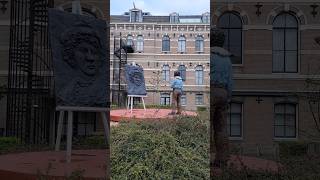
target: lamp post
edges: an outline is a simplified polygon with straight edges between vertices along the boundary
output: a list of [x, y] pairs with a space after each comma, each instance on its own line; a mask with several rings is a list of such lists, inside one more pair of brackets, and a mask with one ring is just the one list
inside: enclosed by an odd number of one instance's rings
[[6, 5], [8, 2], [8, 0], [0, 0], [1, 8], [0, 9], [4, 15], [4, 13], [5, 13], [7, 9]]

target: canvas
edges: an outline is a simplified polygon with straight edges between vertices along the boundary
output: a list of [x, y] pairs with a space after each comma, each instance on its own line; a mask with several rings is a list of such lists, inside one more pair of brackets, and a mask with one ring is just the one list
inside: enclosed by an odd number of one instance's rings
[[126, 64], [125, 71], [126, 79], [127, 83], [127, 87], [128, 95], [145, 95], [147, 94], [146, 89], [144, 75], [143, 68], [139, 66], [127, 65]]

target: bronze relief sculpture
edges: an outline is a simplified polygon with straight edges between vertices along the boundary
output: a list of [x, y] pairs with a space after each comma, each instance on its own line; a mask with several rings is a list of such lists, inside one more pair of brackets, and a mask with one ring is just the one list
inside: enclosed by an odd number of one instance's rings
[[93, 18], [69, 13], [51, 9], [49, 12], [49, 22], [51, 46], [52, 50], [55, 80], [56, 98], [57, 105], [64, 106], [71, 106], [106, 107], [108, 102], [109, 72], [106, 50], [106, 25], [104, 21]]

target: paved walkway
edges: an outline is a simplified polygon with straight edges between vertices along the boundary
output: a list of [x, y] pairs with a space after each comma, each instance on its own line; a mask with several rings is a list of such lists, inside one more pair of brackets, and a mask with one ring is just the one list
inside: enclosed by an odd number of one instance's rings
[[66, 163], [65, 159], [66, 153], [65, 151], [55, 152], [56, 151], [35, 152], [31, 152], [14, 154], [0, 155], [0, 180], [34, 180], [39, 179], [40, 175], [49, 175], [45, 177], [48, 179], [62, 180], [71, 175], [72, 172], [81, 172], [81, 170], [85, 170], [83, 173], [83, 177], [87, 180], [101, 179], [105, 179], [106, 175], [106, 166], [107, 150], [72, 150], [72, 159], [71, 163]]

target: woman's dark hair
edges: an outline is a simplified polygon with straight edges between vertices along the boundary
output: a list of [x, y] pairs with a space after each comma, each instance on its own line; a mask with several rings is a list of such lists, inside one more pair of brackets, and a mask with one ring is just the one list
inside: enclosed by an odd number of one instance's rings
[[210, 47], [214, 47], [215, 46], [219, 47], [223, 47], [225, 41], [225, 37], [224, 32], [218, 29], [214, 28], [212, 28], [210, 34], [211, 39], [210, 40]]
[[174, 76], [180, 76], [180, 72], [179, 71], [175, 71], [174, 74]]

